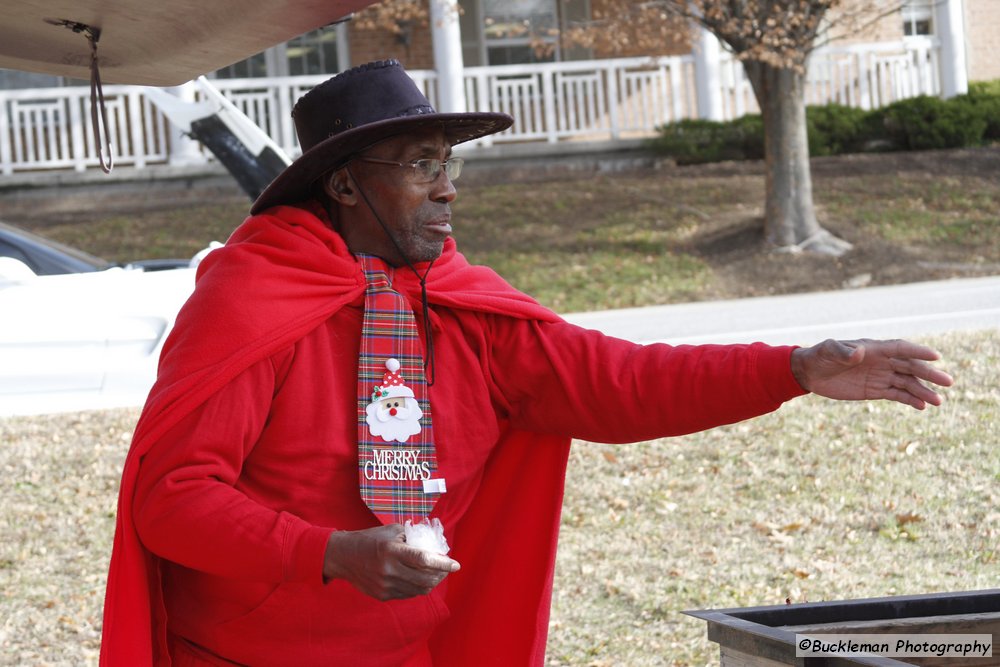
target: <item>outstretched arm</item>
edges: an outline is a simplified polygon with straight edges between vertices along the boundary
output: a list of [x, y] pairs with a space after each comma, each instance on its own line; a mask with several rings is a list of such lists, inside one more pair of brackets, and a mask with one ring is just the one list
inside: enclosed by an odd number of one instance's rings
[[851, 341], [827, 340], [812, 347], [798, 349], [793, 352], [791, 362], [793, 374], [804, 389], [827, 398], [847, 400], [887, 399], [923, 410], [928, 403], [936, 406], [942, 404], [942, 397], [927, 385], [932, 384], [944, 387], [952, 385], [953, 378], [930, 364], [941, 357], [935, 350], [903, 340], [886, 341], [862, 339]]

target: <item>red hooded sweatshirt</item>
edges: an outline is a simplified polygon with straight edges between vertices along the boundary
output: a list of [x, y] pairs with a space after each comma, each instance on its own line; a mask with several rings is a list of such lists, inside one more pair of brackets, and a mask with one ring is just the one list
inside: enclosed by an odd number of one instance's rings
[[[364, 596], [344, 581], [322, 582], [323, 553], [331, 530], [356, 530], [378, 524], [357, 495], [356, 364], [364, 290], [363, 271], [319, 210], [279, 207], [247, 220], [226, 244], [203, 261], [194, 295], [183, 308], [161, 358], [160, 373], [139, 422], [124, 469], [104, 616], [101, 665], [170, 665], [169, 645], [188, 648], [206, 664], [301, 665], [328, 664], [542, 665], [569, 437], [622, 442], [690, 432], [768, 412], [802, 391], [790, 373], [789, 349], [752, 346], [638, 346], [569, 325], [485, 268], [470, 266], [449, 241], [426, 280], [436, 359], [435, 385], [430, 389], [440, 469], [449, 487], [436, 509], [461, 568], [428, 596], [384, 603]], [[398, 269], [392, 287], [410, 298], [419, 319], [419, 283], [407, 269]]]

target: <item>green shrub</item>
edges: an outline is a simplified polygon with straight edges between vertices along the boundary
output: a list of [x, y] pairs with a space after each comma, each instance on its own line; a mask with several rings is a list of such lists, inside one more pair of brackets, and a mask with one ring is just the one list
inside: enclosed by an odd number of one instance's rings
[[738, 143], [739, 150], [742, 154], [742, 159], [763, 159], [765, 155], [765, 140], [763, 118], [758, 114], [748, 114], [734, 120], [729, 123], [732, 129], [731, 140]]
[[869, 112], [860, 109], [838, 104], [806, 107], [810, 156], [833, 155], [861, 151], [870, 132], [868, 120]]
[[995, 96], [1000, 97], [1000, 79], [994, 79], [996, 80], [987, 81], [971, 82], [968, 87], [970, 96], [971, 95]]
[[[806, 111], [810, 155], [817, 156], [884, 150], [921, 150], [977, 146], [989, 141], [1000, 141], [1000, 80], [970, 84], [968, 93], [948, 100], [925, 96], [902, 100], [884, 108], [868, 111], [837, 104], [808, 107]], [[765, 146], [762, 116], [753, 114], [727, 122], [700, 120], [684, 120], [658, 127], [658, 137], [651, 142], [652, 150], [672, 156], [681, 165], [729, 160], [763, 159]]]
[[922, 150], [967, 147], [981, 144], [987, 123], [967, 100], [956, 98], [946, 101], [932, 96], [921, 96], [895, 102], [882, 110], [883, 127], [890, 142], [902, 150]]
[[968, 95], [962, 96], [966, 101], [985, 122], [984, 138], [988, 141], [1000, 141], [1000, 79], [988, 82], [977, 82], [970, 84]]
[[693, 164], [746, 159], [741, 131], [734, 123], [719, 122], [699, 119], [687, 119], [659, 127], [659, 135], [653, 142], [654, 150], [671, 156], [679, 164]]

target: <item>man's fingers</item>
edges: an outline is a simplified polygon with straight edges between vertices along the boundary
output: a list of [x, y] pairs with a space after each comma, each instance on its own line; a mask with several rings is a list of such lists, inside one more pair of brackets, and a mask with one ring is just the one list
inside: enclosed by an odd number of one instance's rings
[[[891, 367], [895, 372], [911, 376], [942, 387], [948, 387], [954, 385], [954, 379], [947, 373], [937, 368], [931, 363], [940, 360], [940, 354], [932, 348], [907, 341], [896, 341], [896, 349], [891, 360]], [[940, 405], [940, 396], [924, 386], [925, 391], [933, 394], [934, 399], [928, 401], [936, 405]]]
[[908, 391], [897, 387], [889, 387], [882, 398], [910, 406], [918, 410], [924, 410], [926, 406], [926, 402], [918, 398]]
[[947, 373], [927, 363], [928, 362], [914, 362], [915, 369], [911, 374], [916, 377], [940, 386], [949, 387], [954, 384], [954, 379]]
[[406, 575], [407, 579], [413, 584], [430, 589], [439, 584], [450, 572], [434, 569], [419, 569], [407, 568]]
[[953, 378], [947, 373], [942, 371], [926, 361], [917, 359], [910, 359], [892, 358], [890, 362], [891, 369], [896, 373], [915, 377], [928, 382], [941, 386], [951, 386], [954, 382]]
[[828, 339], [817, 346], [820, 350], [821, 354], [825, 352], [829, 359], [839, 364], [846, 363], [849, 365], [855, 365], [863, 359], [865, 352], [864, 346], [858, 341]]
[[937, 361], [941, 358], [939, 353], [932, 348], [905, 340], [894, 341], [896, 348], [894, 356], [899, 357], [918, 359], [926, 361]]
[[955, 382], [950, 375], [936, 368], [932, 363], [941, 357], [934, 349], [904, 340], [883, 341], [866, 339], [841, 341], [829, 339], [810, 348], [799, 348], [792, 353], [791, 368], [793, 375], [804, 389], [829, 398], [844, 400], [885, 399], [899, 402], [923, 410], [927, 404], [941, 405], [942, 399], [932, 386], [949, 387]]
[[393, 582], [393, 592], [402, 597], [426, 594], [441, 582], [449, 574], [458, 570], [460, 566], [458, 562], [448, 557], [408, 546], [404, 543], [393, 543], [395, 563], [391, 568], [391, 578]]
[[420, 570], [409, 570], [401, 574], [396, 580], [392, 582], [392, 588], [394, 593], [394, 597], [410, 597], [416, 595], [425, 595], [431, 592], [448, 575], [445, 573], [436, 573]]
[[450, 573], [457, 571], [460, 567], [458, 562], [446, 556], [415, 548], [404, 545], [400, 552], [400, 560], [406, 565], [412, 568]]
[[910, 405], [918, 409], [924, 409], [926, 402], [936, 406], [941, 405], [942, 399], [940, 395], [913, 376], [905, 376], [899, 375], [894, 383], [894, 388], [898, 389], [913, 399], [905, 402]]
[[398, 552], [398, 561], [386, 573], [387, 584], [386, 599], [404, 598], [427, 594], [443, 581], [451, 573], [459, 569], [459, 563], [447, 557], [408, 547], [405, 547]]
[[425, 560], [423, 566], [427, 569], [431, 569], [448, 573], [457, 572], [460, 568], [460, 564], [456, 561], [445, 556], [433, 554], [425, 554]]
[[405, 543], [402, 526], [394, 524], [355, 531], [334, 531], [329, 538], [324, 566], [325, 579], [344, 579], [363, 592], [379, 600], [406, 598], [429, 593], [449, 574], [459, 569], [459, 564], [450, 558], [411, 547]]

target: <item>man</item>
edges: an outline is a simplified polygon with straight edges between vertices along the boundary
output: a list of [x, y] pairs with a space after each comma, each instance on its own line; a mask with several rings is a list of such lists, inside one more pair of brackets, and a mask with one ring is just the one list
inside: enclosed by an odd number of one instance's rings
[[[226, 246], [203, 260], [195, 293], [178, 318], [125, 465], [105, 610], [102, 665], [540, 665], [543, 661], [560, 504], [570, 437], [621, 443], [690, 432], [762, 414], [807, 391], [842, 399], [890, 399], [921, 409], [942, 399], [923, 382], [949, 385], [952, 379], [930, 366], [934, 351], [904, 342], [825, 343], [809, 349], [761, 346], [642, 347], [570, 325], [484, 268], [470, 266], [454, 248], [450, 209], [462, 163], [451, 154], [453, 145], [508, 128], [511, 118], [492, 113], [438, 114], [397, 63], [377, 62], [342, 73], [304, 95], [293, 112], [303, 154], [265, 190]], [[414, 548], [421, 527], [447, 542]], [[653, 412], [637, 396], [654, 390], [659, 398]]]

